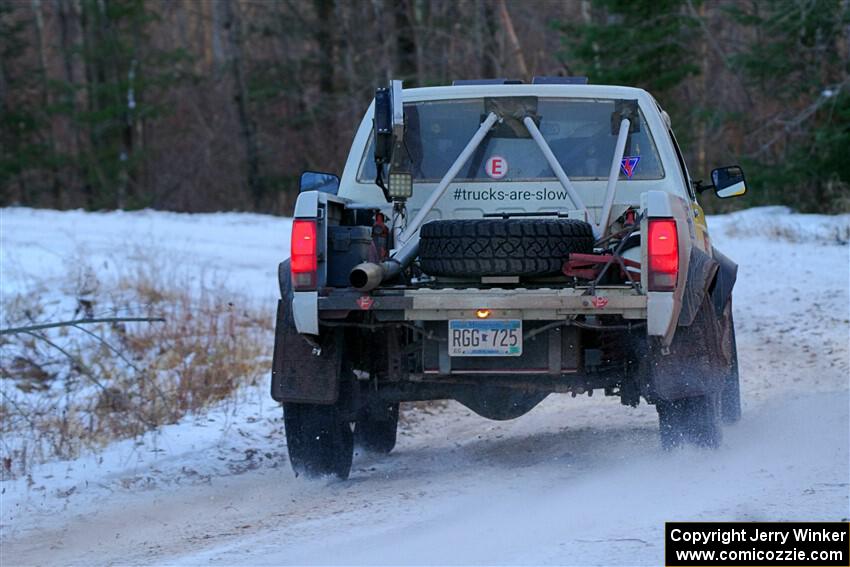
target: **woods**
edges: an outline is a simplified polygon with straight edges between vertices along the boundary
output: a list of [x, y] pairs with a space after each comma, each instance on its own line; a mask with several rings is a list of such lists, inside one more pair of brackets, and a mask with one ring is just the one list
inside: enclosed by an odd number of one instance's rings
[[[836, 212], [850, 210], [850, 82], [850, 0], [577, 0], [557, 1], [473, 0], [0, 0], [0, 205], [100, 209], [155, 208], [182, 211], [247, 210], [285, 214], [290, 212], [302, 169], [340, 172], [353, 133], [375, 89], [393, 78], [403, 78], [406, 87], [450, 84], [453, 79], [492, 77], [530, 78], [536, 75], [588, 75], [591, 83], [619, 83], [646, 87], [668, 111], [695, 178], [705, 178], [712, 167], [740, 162], [747, 171], [752, 196], [738, 205], [785, 204], [803, 211]], [[719, 202], [707, 200], [709, 209], [720, 210]]]

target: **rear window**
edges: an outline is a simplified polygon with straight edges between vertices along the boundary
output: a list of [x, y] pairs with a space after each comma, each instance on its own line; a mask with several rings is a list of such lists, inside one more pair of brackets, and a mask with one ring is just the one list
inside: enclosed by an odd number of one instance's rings
[[[615, 100], [599, 99], [558, 99], [546, 98], [538, 100], [537, 111], [541, 132], [570, 179], [581, 180], [603, 180], [607, 179], [618, 135], [611, 133], [611, 116], [615, 106]], [[405, 105], [406, 132], [405, 141], [412, 158], [414, 179], [420, 182], [437, 182], [443, 176], [476, 131], [486, 114], [484, 98], [413, 103]], [[501, 124], [490, 132], [457, 177], [457, 181], [530, 181], [555, 179], [554, 173], [537, 145], [523, 126], [511, 128], [508, 124]], [[620, 179], [655, 180], [664, 178], [664, 172], [654, 143], [641, 112], [639, 131], [629, 135], [624, 156], [625, 166], [620, 169]], [[375, 179], [374, 140], [371, 140], [358, 171], [358, 182], [371, 182]]]

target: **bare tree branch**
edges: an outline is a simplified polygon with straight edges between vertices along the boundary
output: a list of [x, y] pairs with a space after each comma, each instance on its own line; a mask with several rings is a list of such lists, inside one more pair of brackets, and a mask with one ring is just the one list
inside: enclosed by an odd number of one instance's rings
[[[77, 357], [46, 337], [37, 333], [30, 331], [24, 331], [25, 333], [45, 342], [69, 358], [89, 380], [97, 386], [104, 392], [108, 392], [108, 389], [97, 379], [92, 371]], [[148, 427], [152, 428], [157, 425], [135, 408], [131, 408], [134, 414]]]
[[118, 322], [164, 322], [165, 318], [149, 317], [120, 317], [118, 318], [91, 318], [52, 323], [39, 324], [30, 326], [4, 329], [0, 329], [0, 335], [23, 333], [30, 333], [33, 331], [66, 326], [75, 326], [83, 324], [111, 323]]

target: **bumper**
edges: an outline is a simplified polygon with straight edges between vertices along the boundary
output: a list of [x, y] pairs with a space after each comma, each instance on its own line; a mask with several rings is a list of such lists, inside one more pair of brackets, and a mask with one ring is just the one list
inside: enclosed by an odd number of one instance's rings
[[474, 318], [477, 309], [490, 309], [494, 318], [514, 318], [526, 320], [551, 320], [574, 315], [619, 316], [631, 320], [647, 319], [647, 297], [626, 286], [596, 287], [596, 295], [585, 295], [588, 288], [482, 289], [471, 288], [457, 289], [420, 289], [399, 288], [379, 289], [367, 295], [352, 289], [335, 289], [317, 299], [320, 319], [341, 319], [353, 312], [372, 311], [378, 320], [423, 321], [436, 321], [452, 319]]

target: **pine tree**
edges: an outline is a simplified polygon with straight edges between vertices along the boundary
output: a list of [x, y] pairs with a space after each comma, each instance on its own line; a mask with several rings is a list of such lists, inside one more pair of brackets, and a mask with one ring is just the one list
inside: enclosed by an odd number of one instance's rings
[[702, 147], [704, 140], [700, 128], [705, 119], [705, 114], [697, 101], [686, 101], [681, 86], [700, 73], [699, 60], [700, 55], [695, 45], [698, 37], [694, 32], [697, 24], [689, 9], [695, 2], [686, 0], [583, 0], [584, 21], [559, 24], [564, 50], [562, 57], [566, 66], [576, 75], [587, 75], [591, 83], [634, 86], [646, 89], [658, 100], [671, 117], [681, 146], [689, 161], [698, 166], [703, 166], [704, 151], [688, 151], [695, 146]]
[[[135, 190], [135, 183], [143, 163], [145, 147], [143, 123], [168, 110], [158, 100], [155, 93], [173, 85], [181, 79], [180, 63], [185, 57], [180, 50], [164, 50], [153, 48], [147, 34], [148, 26], [156, 20], [156, 15], [143, 0], [82, 0], [81, 24], [83, 32], [81, 52], [85, 65], [85, 85], [87, 107], [72, 117], [88, 134], [88, 143], [83, 162], [89, 208], [144, 206], [146, 197]], [[63, 88], [79, 89], [80, 85], [62, 85]]]
[[589, 21], [560, 24], [565, 48], [564, 58], [570, 68], [578, 75], [586, 74], [594, 84], [615, 84], [642, 87], [660, 98], [687, 78], [700, 72], [693, 53], [689, 46], [691, 31], [695, 24], [692, 17], [687, 14], [684, 0], [592, 0]]
[[850, 161], [846, 157], [850, 141], [850, 71], [847, 52], [850, 35], [845, 36], [850, 25], [850, 3], [837, 0], [760, 0], [747, 5], [731, 5], [728, 10], [729, 16], [749, 28], [750, 43], [729, 59], [764, 103], [758, 114], [761, 120], [753, 125], [751, 139], [754, 149], [747, 165], [763, 189], [758, 197], [765, 202], [780, 202], [804, 210], [834, 212], [850, 210]]
[[46, 191], [49, 183], [44, 176], [32, 175], [32, 171], [44, 170], [52, 157], [44, 137], [45, 115], [39, 108], [39, 99], [33, 95], [37, 88], [38, 73], [27, 61], [25, 55], [30, 46], [27, 37], [29, 21], [22, 13], [25, 6], [4, 0], [0, 0], [0, 202], [9, 203], [17, 202], [27, 205], [36, 204], [41, 193]]

